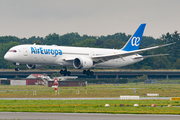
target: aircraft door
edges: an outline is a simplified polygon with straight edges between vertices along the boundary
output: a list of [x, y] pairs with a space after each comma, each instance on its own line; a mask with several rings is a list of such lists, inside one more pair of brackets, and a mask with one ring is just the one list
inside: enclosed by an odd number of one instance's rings
[[23, 52], [24, 56], [28, 56], [28, 52], [26, 48], [23, 48]]

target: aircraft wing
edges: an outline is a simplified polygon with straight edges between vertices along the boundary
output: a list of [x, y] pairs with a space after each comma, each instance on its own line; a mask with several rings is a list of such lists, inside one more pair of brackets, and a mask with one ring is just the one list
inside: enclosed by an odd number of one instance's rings
[[168, 44], [156, 46], [142, 49], [131, 51], [122, 51], [122, 53], [111, 54], [107, 55], [95, 56], [92, 57], [92, 59], [95, 63], [99, 63], [107, 61], [113, 59], [121, 58], [124, 59], [122, 58], [128, 56], [132, 55], [136, 55], [142, 53], [142, 52], [158, 48], [171, 45], [175, 43], [176, 42]]

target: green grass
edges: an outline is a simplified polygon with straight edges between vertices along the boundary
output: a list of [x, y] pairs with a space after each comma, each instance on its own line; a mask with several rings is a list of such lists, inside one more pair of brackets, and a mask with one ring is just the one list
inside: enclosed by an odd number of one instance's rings
[[[180, 101], [158, 100], [0, 100], [0, 112], [44, 112], [79, 113], [105, 113], [120, 114], [124, 113], [131, 114], [180, 114], [180, 107], [175, 107], [176, 106], [180, 106]], [[121, 95], [138, 95], [143, 98], [148, 93], [159, 93], [160, 97], [175, 97], [180, 96], [180, 84], [156, 84], [152, 85], [152, 84], [148, 85], [140, 84], [137, 85], [133, 84], [120, 84], [119, 86], [115, 86], [113, 85], [89, 85], [86, 87], [58, 87], [59, 95], [55, 95], [54, 89], [46, 86], [34, 86], [36, 85], [28, 86], [8, 86], [0, 85], [0, 98], [70, 98], [93, 97], [118, 97]], [[133, 89], [131, 88], [136, 88], [137, 93], [133, 93]], [[159, 107], [150, 107], [152, 103]], [[110, 104], [110, 107], [104, 107], [105, 104]], [[139, 104], [139, 107], [133, 107], [134, 104]], [[120, 104], [124, 104], [126, 106], [119, 107]], [[36, 91], [36, 95], [33, 95], [33, 91]], [[170, 103], [173, 107], [167, 107]], [[76, 94], [76, 91], [79, 91], [79, 94]], [[142, 107], [142, 105], [145, 106], [147, 107]], [[160, 106], [165, 106], [161, 108]]]
[[[59, 94], [57, 95], [55, 95], [54, 88], [49, 87], [45, 86], [37, 86], [33, 85], [25, 86], [9, 86], [1, 85], [0, 88], [0, 98], [42, 98], [46, 97], [49, 98], [56, 97], [67, 98], [71, 97], [75, 98], [86, 97], [118, 97], [121, 95], [138, 95], [141, 97], [145, 97], [147, 93], [157, 93], [161, 96], [159, 97], [173, 97], [180, 96], [180, 84], [152, 84], [148, 85], [140, 84], [137, 85], [133, 84], [119, 84], [119, 86], [114, 86], [113, 84], [111, 85], [87, 85], [87, 87], [59, 87], [58, 90]], [[137, 93], [134, 93], [132, 88], [136, 88]], [[36, 95], [33, 95], [33, 91], [36, 91]], [[79, 91], [79, 94], [76, 94], [77, 91]]]
[[[150, 108], [151, 104], [155, 104], [158, 106], [162, 106], [160, 105], [166, 106], [170, 104], [174, 106], [179, 106], [180, 104], [180, 103], [176, 101], [160, 100], [142, 100], [138, 101], [134, 100], [88, 100], [0, 100], [0, 111], [3, 112], [5, 111], [10, 112], [52, 112], [71, 113], [105, 113], [120, 114], [124, 113], [129, 114], [180, 114], [180, 107], [151, 107]], [[133, 107], [134, 104], [138, 104], [141, 106], [137, 107]], [[105, 104], [110, 104], [110, 107], [104, 107]], [[120, 103], [126, 105], [122, 107], [119, 107]], [[146, 105], [146, 107], [142, 107], [142, 105]], [[129, 105], [128, 107], [126, 106]]]

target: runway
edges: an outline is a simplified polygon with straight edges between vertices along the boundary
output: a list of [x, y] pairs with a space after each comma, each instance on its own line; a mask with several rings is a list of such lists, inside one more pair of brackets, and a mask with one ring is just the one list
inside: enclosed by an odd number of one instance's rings
[[44, 119], [56, 120], [54, 119], [63, 120], [153, 120], [179, 120], [180, 115], [159, 115], [139, 114], [104, 114], [86, 113], [37, 113], [19, 112], [0, 112], [0, 119], [41, 119], [46, 120]]
[[[100, 71], [98, 70], [94, 70], [94, 76], [85, 76], [82, 71], [83, 70], [71, 70], [71, 75], [74, 76], [78, 76], [78, 78], [93, 78], [95, 79], [100, 78], [100, 79], [108, 77], [109, 78], [137, 78], [135, 77], [144, 75], [149, 76], [147, 77], [153, 79], [160, 78], [164, 78], [164, 79], [180, 77], [180, 71], [178, 70], [113, 70], [104, 70]], [[50, 76], [54, 73], [59, 73], [59, 70], [53, 71], [43, 70], [39, 71], [31, 70], [23, 70], [16, 72], [18, 71], [10, 70], [1, 70], [0, 73], [0, 78], [9, 78], [20, 77], [25, 78], [31, 74], [44, 74], [44, 73]]]

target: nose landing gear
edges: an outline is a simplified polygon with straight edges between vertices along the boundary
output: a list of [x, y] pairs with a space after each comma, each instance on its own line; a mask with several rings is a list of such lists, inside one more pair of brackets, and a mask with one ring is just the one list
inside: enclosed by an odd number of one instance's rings
[[16, 66], [15, 69], [15, 71], [19, 71], [19, 66]]
[[15, 66], [16, 64], [15, 71], [19, 71], [19, 63], [14, 63]]

